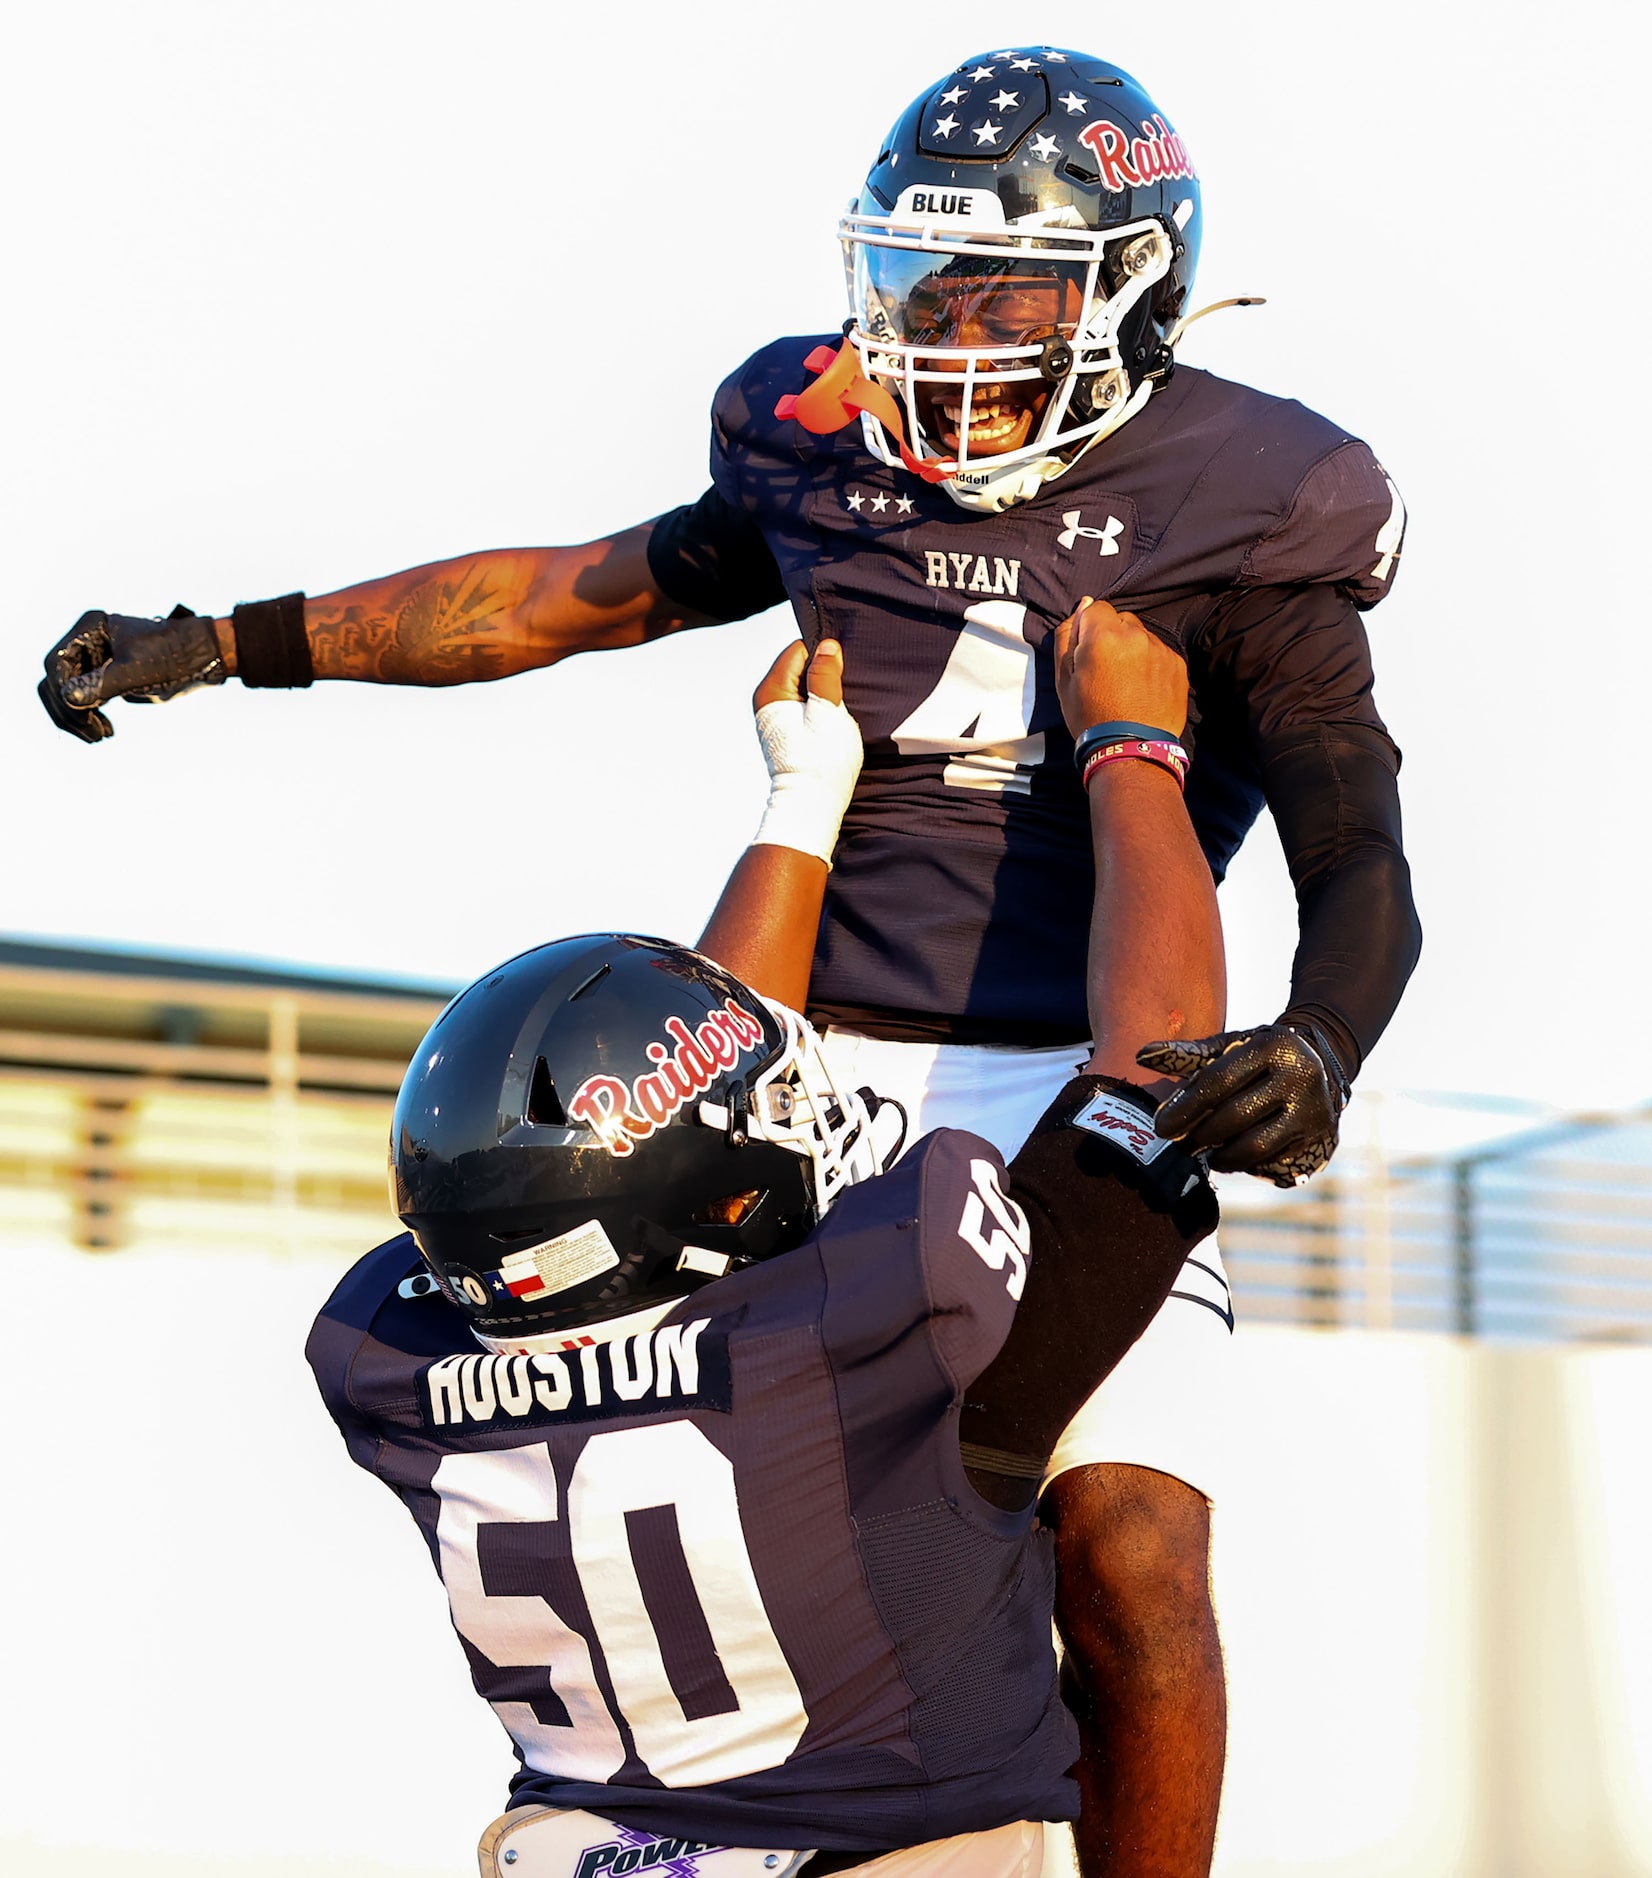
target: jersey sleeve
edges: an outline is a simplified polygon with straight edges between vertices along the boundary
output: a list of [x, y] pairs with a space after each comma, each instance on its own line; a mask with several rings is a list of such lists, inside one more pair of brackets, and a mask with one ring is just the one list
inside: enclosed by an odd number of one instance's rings
[[1398, 782], [1400, 756], [1374, 703], [1371, 655], [1363, 621], [1346, 592], [1324, 583], [1309, 586], [1242, 589], [1224, 597], [1199, 635], [1195, 650], [1196, 688], [1212, 734], [1198, 733], [1209, 764], [1189, 781], [1189, 806], [1203, 805], [1224, 780], [1253, 775], [1274, 817], [1298, 899], [1300, 939], [1293, 966], [1290, 1010], [1323, 1028], [1351, 1078], [1384, 1030], [1420, 955], [1421, 936], [1403, 847]]
[[1203, 1165], [1152, 1129], [1153, 1102], [1138, 1087], [1103, 1077], [1079, 1076], [1062, 1091], [1008, 1167], [1008, 1199], [1025, 1223], [1031, 1254], [1015, 1320], [995, 1358], [969, 1389], [959, 1431], [972, 1464], [1036, 1483], [1062, 1429], [1129, 1350], [1168, 1296], [1190, 1253], [1215, 1229], [1219, 1210]]
[[786, 590], [772, 552], [752, 514], [725, 498], [714, 485], [695, 503], [667, 513], [655, 521], [646, 548], [650, 571], [660, 591], [683, 607], [722, 623], [747, 618], [784, 602]]
[[1243, 587], [1319, 583], [1331, 584], [1362, 610], [1375, 605], [1388, 591], [1401, 553], [1407, 514], [1397, 487], [1363, 441], [1350, 438], [1313, 462], [1299, 480], [1281, 517], [1255, 540], [1244, 557], [1238, 580]]
[[378, 1438], [353, 1386], [356, 1362], [398, 1297], [398, 1288], [405, 1277], [424, 1268], [410, 1234], [403, 1234], [368, 1253], [345, 1275], [317, 1316], [304, 1350], [326, 1407], [339, 1428], [354, 1459], [370, 1471]]
[[998, 1354], [1012, 1325], [1028, 1279], [1032, 1232], [1026, 1213], [1010, 1194], [1003, 1160], [995, 1148], [967, 1132], [943, 1129], [926, 1138], [917, 1226], [923, 1285], [929, 1304], [932, 1341], [943, 1367], [961, 1389], [973, 1382]]

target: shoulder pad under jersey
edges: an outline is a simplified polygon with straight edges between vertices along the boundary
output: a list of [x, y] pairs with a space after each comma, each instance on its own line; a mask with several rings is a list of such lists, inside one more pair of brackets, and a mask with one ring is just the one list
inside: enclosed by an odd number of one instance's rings
[[[1166, 510], [1162, 535], [1150, 561], [1178, 561], [1188, 555], [1212, 572], [1217, 560], [1226, 560], [1226, 584], [1238, 586], [1333, 585], [1363, 609], [1376, 604], [1388, 590], [1400, 551], [1407, 516], [1397, 488], [1364, 441], [1300, 403], [1184, 366], [1144, 414], [1118, 434], [1126, 453], [1134, 443], [1143, 458], [1137, 473], [1154, 493], [1148, 504]], [[1106, 445], [1092, 454], [1090, 475], [1106, 477], [1110, 453]]]
[[359, 1356], [370, 1342], [392, 1366], [409, 1366], [428, 1355], [444, 1353], [459, 1340], [461, 1348], [469, 1344], [467, 1329], [458, 1312], [433, 1287], [416, 1295], [402, 1295], [403, 1280], [429, 1274], [410, 1234], [404, 1233], [367, 1253], [342, 1279], [318, 1315], [307, 1342], [305, 1354], [330, 1412], [342, 1423], [361, 1413]]
[[[822, 440], [808, 436], [794, 421], [776, 418], [775, 406], [785, 394], [801, 392], [812, 380], [803, 362], [817, 347], [838, 348], [842, 334], [783, 337], [758, 350], [723, 381], [714, 397], [712, 409], [711, 471], [714, 484], [724, 499], [748, 508], [753, 507], [753, 485], [744, 472], [748, 465], [797, 464], [804, 454], [818, 449]], [[859, 444], [858, 425], [850, 433]]]

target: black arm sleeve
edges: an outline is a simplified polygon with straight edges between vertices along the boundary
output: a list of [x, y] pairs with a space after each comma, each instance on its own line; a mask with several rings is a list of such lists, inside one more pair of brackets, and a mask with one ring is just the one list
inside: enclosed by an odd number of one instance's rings
[[711, 619], [726, 623], [755, 615], [783, 602], [788, 597], [777, 564], [753, 516], [724, 499], [713, 486], [693, 505], [678, 508], [656, 519], [646, 549], [649, 568], [656, 585], [667, 598]]
[[1326, 1034], [1351, 1079], [1391, 1018], [1420, 953], [1421, 933], [1402, 845], [1397, 751], [1373, 702], [1370, 649], [1361, 617], [1345, 594], [1330, 585], [1240, 590], [1223, 598], [1199, 631], [1195, 656], [1199, 705], [1217, 747], [1226, 739], [1238, 747], [1229, 754], [1258, 777], [1276, 824], [1296, 892], [1300, 932], [1287, 1016], [1310, 1019]]
[[1190, 1250], [1217, 1226], [1218, 1206], [1203, 1166], [1175, 1144], [1161, 1141], [1151, 1130], [1154, 1103], [1139, 1088], [1108, 1078], [1082, 1075], [1068, 1083], [1009, 1166], [1009, 1194], [1027, 1215], [1032, 1240], [1026, 1282], [1009, 1335], [995, 1359], [969, 1389], [959, 1425], [966, 1465], [977, 1489], [1000, 1506], [1025, 1506], [1036, 1495], [1043, 1468], [1068, 1422], [1136, 1341], [1165, 1300]]

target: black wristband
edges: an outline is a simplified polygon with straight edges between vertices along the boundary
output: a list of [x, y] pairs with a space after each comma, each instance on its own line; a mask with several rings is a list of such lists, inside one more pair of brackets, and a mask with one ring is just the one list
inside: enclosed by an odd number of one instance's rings
[[236, 645], [237, 674], [243, 684], [253, 688], [306, 688], [314, 682], [313, 662], [305, 627], [305, 595], [296, 592], [271, 600], [237, 604], [232, 614]]
[[1164, 729], [1122, 720], [1095, 724], [1082, 731], [1075, 741], [1074, 762], [1081, 774], [1090, 757], [1099, 749], [1116, 742], [1129, 741], [1166, 742], [1180, 745], [1181, 737]]

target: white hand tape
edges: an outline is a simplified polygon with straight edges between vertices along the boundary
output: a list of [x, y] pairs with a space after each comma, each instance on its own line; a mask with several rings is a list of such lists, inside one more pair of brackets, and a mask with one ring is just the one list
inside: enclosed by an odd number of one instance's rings
[[862, 765], [863, 747], [858, 725], [846, 707], [813, 696], [805, 701], [779, 701], [763, 705], [756, 713], [758, 735], [770, 776], [770, 796], [753, 844], [781, 845], [817, 856], [830, 865], [832, 850]]

